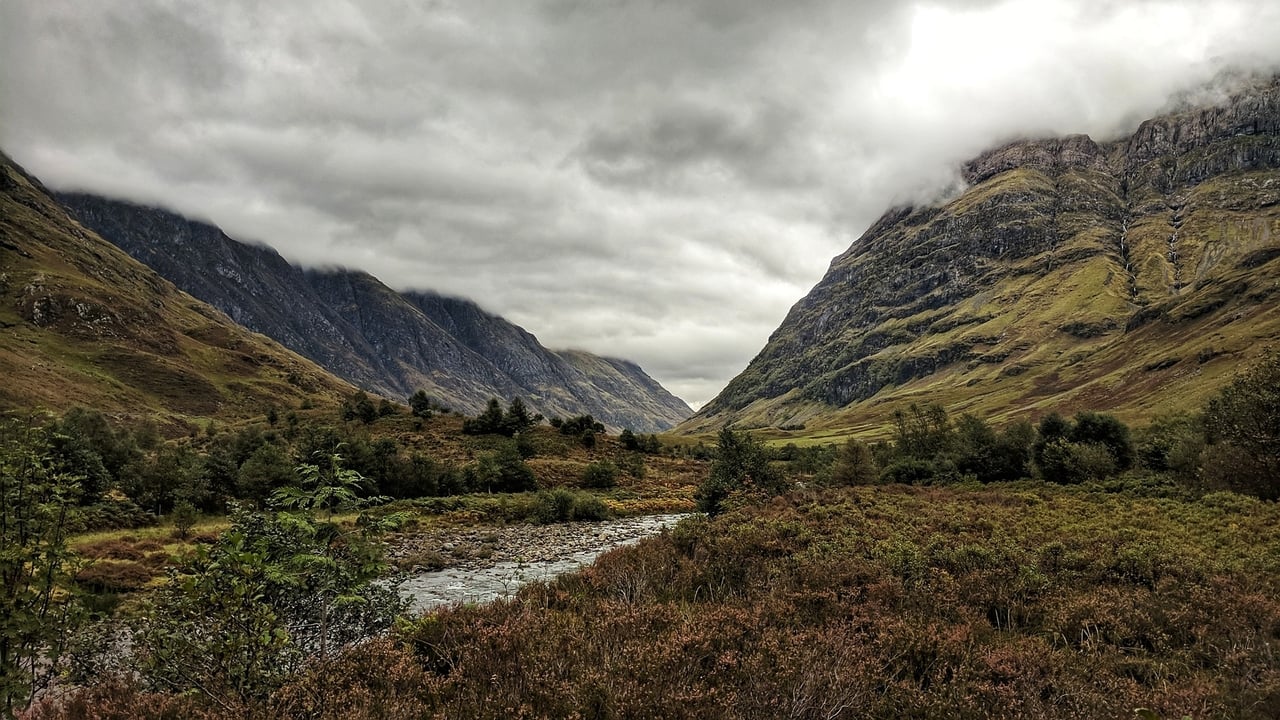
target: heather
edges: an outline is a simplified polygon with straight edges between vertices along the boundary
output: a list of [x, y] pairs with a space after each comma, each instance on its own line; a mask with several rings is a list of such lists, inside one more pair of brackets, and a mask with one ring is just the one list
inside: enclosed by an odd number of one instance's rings
[[[636, 546], [613, 551], [581, 573], [525, 588], [514, 599], [480, 607], [458, 607], [404, 622], [387, 638], [356, 646], [293, 677], [269, 698], [211, 716], [308, 717], [544, 717], [833, 718], [1132, 717], [1138, 707], [1164, 717], [1273, 717], [1280, 704], [1280, 677], [1273, 653], [1280, 633], [1280, 508], [1225, 491], [1194, 499], [1158, 498], [1019, 482], [998, 486], [929, 487], [883, 486], [804, 491], [686, 523]], [[36, 708], [30, 717], [99, 717], [117, 702], [145, 717], [166, 717], [176, 699], [142, 694], [127, 684], [95, 688], [58, 713]]]

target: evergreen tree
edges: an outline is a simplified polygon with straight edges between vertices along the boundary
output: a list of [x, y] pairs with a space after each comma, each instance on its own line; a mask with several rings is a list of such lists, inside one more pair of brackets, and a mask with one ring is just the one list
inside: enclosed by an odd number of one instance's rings
[[519, 397], [515, 397], [511, 401], [503, 420], [503, 434], [510, 436], [526, 431], [542, 418], [536, 418], [528, 410], [523, 402]]
[[504, 426], [504, 413], [500, 403], [497, 398], [490, 398], [485, 411], [474, 418], [464, 421], [462, 428], [463, 433], [470, 434], [496, 434], [501, 432]]
[[413, 415], [423, 419], [429, 419], [433, 416], [432, 401], [424, 390], [418, 389], [409, 399], [409, 404]]
[[879, 476], [879, 470], [868, 446], [863, 441], [851, 437], [840, 449], [832, 469], [831, 482], [838, 485], [861, 485], [875, 483]]
[[626, 450], [633, 451], [637, 451], [641, 449], [641, 442], [630, 428], [624, 428], [619, 436], [619, 442]]
[[697, 489], [695, 496], [699, 511], [714, 515], [723, 511], [725, 502], [731, 495], [740, 492], [774, 495], [785, 491], [787, 485], [781, 475], [769, 464], [769, 454], [765, 447], [747, 433], [733, 431], [725, 427], [719, 434], [715, 460], [712, 464], [708, 478]]

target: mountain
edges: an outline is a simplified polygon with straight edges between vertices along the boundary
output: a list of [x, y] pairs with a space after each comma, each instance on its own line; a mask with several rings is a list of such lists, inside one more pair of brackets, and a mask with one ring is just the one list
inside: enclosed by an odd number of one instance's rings
[[1130, 137], [1103, 143], [1084, 136], [1015, 142], [983, 154], [963, 167], [968, 190], [939, 206], [895, 208], [887, 213], [844, 253], [833, 260], [824, 278], [794, 307], [748, 367], [681, 429], [701, 432], [725, 425], [864, 431], [883, 427], [893, 409], [912, 401], [938, 401], [954, 411], [972, 411], [997, 419], [1090, 408], [1136, 418], [1167, 410], [1195, 408], [1280, 333], [1280, 81], [1271, 80], [1209, 107], [1188, 107], [1142, 123]]
[[238, 419], [262, 414], [270, 406], [296, 406], [304, 394], [314, 403], [335, 405], [354, 388], [273, 341], [242, 328], [218, 310], [180, 290], [160, 275], [77, 223], [37, 180], [0, 152], [0, 377], [0, 411], [21, 412], [42, 409], [61, 411], [78, 404], [118, 415], [157, 420], [172, 430], [190, 429], [194, 418]]
[[543, 347], [532, 334], [466, 300], [424, 292], [397, 292], [366, 273], [343, 270], [305, 270], [289, 263], [269, 247], [239, 243], [214, 226], [161, 210], [84, 194], [60, 194], [58, 199], [83, 223], [187, 291], [217, 307], [248, 328], [263, 333], [353, 383], [378, 394], [403, 399], [422, 388], [448, 406], [471, 413], [479, 412], [491, 397], [520, 397], [531, 407], [549, 416], [590, 414], [614, 427], [650, 432], [666, 429], [688, 417], [693, 411], [633, 364], [574, 352], [553, 352]]

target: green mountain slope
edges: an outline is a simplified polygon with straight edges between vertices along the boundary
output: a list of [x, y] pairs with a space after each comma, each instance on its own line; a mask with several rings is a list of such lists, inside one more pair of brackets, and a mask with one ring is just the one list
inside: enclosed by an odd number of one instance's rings
[[82, 404], [121, 416], [155, 418], [174, 428], [197, 418], [235, 419], [262, 414], [269, 405], [296, 406], [304, 395], [317, 404], [335, 404], [354, 388], [272, 341], [236, 325], [221, 312], [175, 288], [171, 283], [73, 220], [37, 181], [0, 153], [0, 378], [0, 411], [59, 410]]
[[1229, 379], [1236, 368], [1280, 335], [1280, 81], [1271, 81], [1211, 108], [1192, 108], [1145, 122], [1131, 137], [1104, 144], [1083, 136], [1012, 143], [966, 164], [967, 191], [940, 207], [905, 207], [888, 212], [845, 253], [834, 259], [827, 274], [791, 312], [748, 368], [681, 428], [696, 433], [729, 424], [744, 427], [799, 427], [811, 434], [857, 432], [881, 427], [894, 409], [912, 401], [932, 401], [998, 418], [1086, 408], [1105, 409], [1133, 418], [1169, 409], [1194, 407]]

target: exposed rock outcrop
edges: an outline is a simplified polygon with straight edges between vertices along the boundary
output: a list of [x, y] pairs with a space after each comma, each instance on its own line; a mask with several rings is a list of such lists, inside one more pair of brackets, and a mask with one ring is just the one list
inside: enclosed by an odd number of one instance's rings
[[[700, 431], [723, 425], [855, 424], [912, 399], [940, 400], [954, 407], [1009, 414], [1084, 407], [1125, 411], [1155, 407], [1191, 406], [1221, 384], [1228, 368], [1280, 334], [1280, 320], [1272, 310], [1280, 283], [1280, 80], [1255, 85], [1213, 107], [1194, 107], [1144, 122], [1130, 137], [1102, 144], [1082, 135], [1009, 143], [967, 162], [962, 170], [969, 189], [941, 207], [899, 207], [885, 214], [846, 252], [834, 259], [826, 276], [793, 309], [749, 367], [683, 427]], [[1160, 358], [1191, 355], [1211, 359], [1198, 366], [1160, 364]]]
[[422, 388], [450, 407], [471, 413], [481, 410], [489, 398], [521, 398], [534, 409], [549, 416], [590, 414], [611, 426], [649, 432], [667, 429], [693, 412], [633, 364], [577, 353], [557, 353], [544, 348], [532, 334], [466, 300], [425, 292], [398, 293], [366, 273], [343, 270], [304, 270], [289, 263], [271, 248], [237, 242], [212, 225], [187, 219], [169, 212], [83, 194], [65, 194], [58, 197], [79, 220], [184, 289], [215, 306], [246, 327], [270, 337], [359, 386], [384, 396], [403, 399]]

